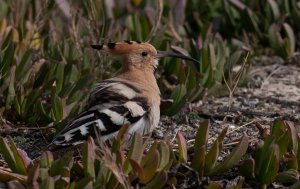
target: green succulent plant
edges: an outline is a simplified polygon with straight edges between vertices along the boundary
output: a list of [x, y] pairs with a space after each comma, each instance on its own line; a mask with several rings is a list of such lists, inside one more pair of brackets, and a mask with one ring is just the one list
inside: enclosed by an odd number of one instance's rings
[[[209, 121], [205, 121], [201, 123], [196, 135], [195, 139], [195, 143], [193, 147], [194, 151], [194, 155], [192, 157], [190, 166], [197, 171], [200, 177], [209, 176], [213, 175], [220, 174], [227, 171], [234, 166], [238, 164], [238, 162], [246, 152], [248, 145], [248, 137], [244, 135], [241, 139], [239, 143], [225, 159], [221, 162], [217, 162], [218, 157], [219, 157], [223, 147], [223, 141], [225, 136], [227, 132], [227, 128], [223, 129], [222, 131], [214, 142], [209, 150], [207, 148], [208, 137]], [[187, 163], [187, 145], [183, 135], [180, 131], [177, 135], [178, 148], [179, 148], [178, 154], [179, 158], [179, 162], [183, 163]]]
[[168, 180], [167, 172], [172, 164], [172, 151], [169, 144], [164, 141], [156, 142], [152, 144], [149, 150], [145, 153], [146, 143], [140, 135], [136, 134], [133, 139], [127, 155], [124, 154], [124, 148], [116, 143], [121, 144], [121, 137], [114, 141], [113, 149], [111, 149], [103, 143], [100, 150], [97, 148], [92, 138], [88, 139], [82, 150], [82, 161], [75, 161], [73, 157], [72, 153], [68, 153], [59, 159], [54, 159], [52, 153], [48, 151], [44, 152], [38, 159], [34, 160], [29, 159], [25, 152], [16, 148], [10, 137], [7, 141], [1, 137], [0, 148], [2, 153], [10, 169], [0, 168], [0, 180], [5, 181], [10, 188], [16, 187], [27, 188], [83, 188], [87, 187], [98, 188], [110, 188], [114, 187], [121, 188], [128, 188], [139, 186], [145, 188], [161, 188], [165, 186]]
[[[176, 185], [177, 176], [172, 176], [172, 167], [182, 164], [187, 164], [198, 173], [200, 178], [204, 176], [220, 174], [228, 170], [237, 164], [246, 151], [248, 146], [248, 141], [247, 137], [243, 137], [235, 149], [221, 162], [217, 164], [217, 159], [222, 149], [222, 142], [228, 129], [224, 129], [213, 144], [210, 150], [206, 149], [208, 137], [208, 133], [209, 121], [202, 123], [198, 130], [194, 147], [194, 154], [189, 162], [190, 154], [187, 153], [187, 148], [186, 141], [183, 135], [179, 132], [177, 136], [178, 151], [174, 151], [168, 140], [155, 141], [151, 144], [139, 134], [135, 134], [128, 149], [125, 140], [126, 127], [125, 125], [113, 141], [110, 148], [100, 140], [96, 140], [97, 146], [91, 136], [83, 146], [81, 160], [75, 160], [72, 153], [65, 153], [60, 159], [55, 159], [52, 153], [48, 151], [43, 152], [39, 159], [31, 160], [24, 151], [17, 148], [10, 137], [7, 139], [1, 138], [0, 143], [0, 150], [7, 164], [8, 168], [0, 167], [0, 181], [6, 182], [8, 187], [37, 188], [82, 188], [87, 187], [100, 188], [129, 188], [133, 187], [138, 188], [162, 188], [168, 185]], [[239, 180], [238, 185], [243, 183]]]
[[[280, 120], [276, 120], [271, 127], [270, 134], [265, 137], [262, 142], [257, 144], [256, 148], [253, 155], [247, 159], [244, 160], [241, 169], [242, 174], [248, 179], [252, 179], [260, 183], [261, 187], [266, 188], [270, 184], [275, 181], [282, 183], [294, 183], [299, 181], [298, 164], [299, 151], [298, 146], [299, 137], [296, 130], [294, 126], [291, 122], [287, 121]], [[283, 170], [279, 168], [284, 166]]]

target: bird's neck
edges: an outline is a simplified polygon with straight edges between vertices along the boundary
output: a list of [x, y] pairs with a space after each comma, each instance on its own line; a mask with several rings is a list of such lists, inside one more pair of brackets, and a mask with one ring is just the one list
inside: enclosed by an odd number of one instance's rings
[[156, 83], [156, 80], [154, 76], [154, 72], [153, 71], [145, 70], [133, 69], [135, 70], [128, 70], [122, 69], [117, 73], [116, 77], [124, 79], [141, 84]]
[[138, 84], [142, 87], [145, 88], [149, 88], [149, 89], [158, 93], [160, 93], [159, 90], [153, 70], [146, 69], [140, 70], [142, 69], [137, 69], [131, 68], [133, 69], [121, 69], [116, 76], [118, 78], [125, 79]]

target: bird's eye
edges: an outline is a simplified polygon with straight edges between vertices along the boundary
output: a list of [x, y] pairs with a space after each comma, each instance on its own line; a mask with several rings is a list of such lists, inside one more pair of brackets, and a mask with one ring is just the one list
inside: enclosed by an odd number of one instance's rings
[[145, 52], [143, 52], [140, 54], [144, 57], [148, 55], [148, 53], [144, 51]]

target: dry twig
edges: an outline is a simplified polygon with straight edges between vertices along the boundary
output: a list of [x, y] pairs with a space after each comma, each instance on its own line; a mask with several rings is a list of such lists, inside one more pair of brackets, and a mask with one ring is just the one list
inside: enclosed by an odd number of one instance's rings
[[228, 107], [228, 112], [231, 108], [233, 96], [234, 93], [241, 78], [245, 69], [246, 64], [248, 59], [249, 53], [249, 51], [247, 51], [246, 57], [245, 57], [241, 68], [238, 72], [234, 77], [233, 80], [230, 78], [230, 84], [226, 79], [223, 71], [223, 75], [224, 81], [227, 87], [229, 92]]

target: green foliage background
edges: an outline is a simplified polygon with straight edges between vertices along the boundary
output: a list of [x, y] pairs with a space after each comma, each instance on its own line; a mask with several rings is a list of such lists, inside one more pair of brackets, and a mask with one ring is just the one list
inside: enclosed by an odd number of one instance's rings
[[147, 1], [138, 0], [126, 1], [116, 1], [90, 0], [86, 1], [42, 0], [16, 0], [12, 1], [0, 0], [0, 73], [1, 115], [16, 123], [24, 123], [29, 125], [57, 123], [69, 116], [76, 115], [83, 105], [88, 92], [95, 82], [111, 77], [112, 73], [118, 69], [119, 64], [109, 57], [91, 49], [89, 45], [112, 41], [132, 40], [149, 41], [158, 49], [164, 50], [171, 49], [187, 54], [201, 61], [200, 65], [173, 59], [161, 59], [157, 75], [163, 98], [172, 98], [174, 104], [162, 107], [163, 113], [171, 115], [177, 112], [186, 101], [195, 101], [208, 94], [217, 94], [226, 91], [223, 80], [223, 76], [230, 80], [230, 71], [233, 66], [242, 62], [246, 49], [253, 50], [250, 58], [268, 49], [273, 53], [286, 58], [292, 56], [296, 47], [296, 37], [294, 33], [298, 33], [300, 28], [298, 23], [300, 12], [299, 3], [293, 0], [243, 1], [234, 0], [226, 1], [191, 0]]

